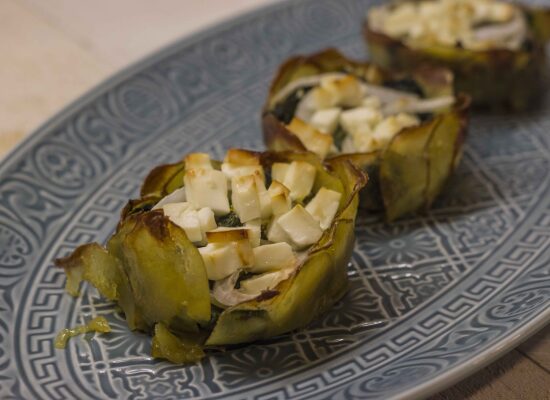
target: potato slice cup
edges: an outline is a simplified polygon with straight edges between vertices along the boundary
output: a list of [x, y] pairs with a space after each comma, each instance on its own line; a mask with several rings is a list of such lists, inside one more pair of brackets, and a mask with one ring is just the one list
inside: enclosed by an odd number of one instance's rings
[[475, 50], [439, 45], [433, 45], [422, 47], [411, 47], [404, 42], [374, 29], [366, 18], [363, 27], [363, 34], [369, 50], [370, 58], [379, 65], [388, 69], [411, 70], [427, 64], [445, 67], [453, 71], [455, 78], [454, 83], [456, 93], [468, 93], [472, 98], [472, 104], [477, 107], [500, 110], [505, 109], [515, 111], [525, 110], [534, 102], [541, 93], [540, 86], [543, 72], [546, 67], [544, 49], [545, 42], [550, 38], [550, 9], [538, 9], [518, 6], [526, 17], [528, 28], [527, 38], [523, 46], [517, 50], [502, 48]]
[[[367, 153], [351, 153], [332, 155], [327, 160], [349, 160], [369, 175], [369, 183], [361, 194], [361, 207], [371, 210], [384, 209], [388, 220], [393, 220], [407, 214], [429, 208], [460, 160], [466, 133], [469, 97], [459, 94], [451, 107], [435, 114], [420, 124], [400, 131], [384, 149]], [[262, 115], [264, 141], [270, 150], [279, 151], [290, 150], [305, 151], [305, 145], [286, 126], [296, 107], [292, 100], [281, 96], [281, 92], [292, 86], [295, 81], [329, 72], [346, 72], [359, 77], [366, 82], [378, 85], [391, 80], [412, 79], [428, 98], [453, 94], [452, 75], [448, 70], [434, 67], [419, 68], [410, 74], [390, 73], [371, 64], [349, 60], [333, 48], [316, 54], [291, 58], [281, 66], [273, 81]]]
[[[140, 199], [130, 201], [123, 211], [119, 225], [105, 247], [93, 243], [80, 246], [70, 255], [55, 262], [57, 266], [64, 268], [67, 275], [67, 291], [76, 296], [81, 281], [89, 281], [105, 297], [118, 303], [124, 312], [130, 328], [151, 332], [155, 331], [154, 356], [168, 359], [174, 362], [191, 362], [199, 360], [204, 354], [201, 349], [205, 346], [216, 346], [242, 343], [270, 337], [304, 326], [332, 306], [344, 294], [347, 287], [347, 266], [354, 244], [354, 224], [360, 190], [366, 183], [366, 176], [347, 160], [334, 160], [324, 164], [312, 153], [249, 153], [260, 160], [268, 179], [272, 164], [278, 162], [307, 161], [317, 170], [313, 191], [323, 187], [342, 193], [337, 213], [331, 226], [323, 234], [319, 241], [300, 255], [300, 263], [275, 287], [237, 305], [221, 310], [212, 303], [208, 280], [204, 264], [197, 248], [188, 239], [184, 230], [170, 221], [161, 210], [152, 208], [160, 199], [183, 187], [184, 161], [155, 168], [144, 181]], [[211, 162], [214, 168], [219, 170], [220, 162]]]
[[306, 325], [321, 314], [325, 312], [338, 300], [342, 297], [347, 288], [347, 264], [353, 250], [355, 217], [358, 205], [358, 192], [366, 183], [366, 176], [362, 173], [347, 160], [336, 160], [327, 162], [325, 166], [311, 153], [284, 152], [286, 153], [265, 153], [261, 163], [268, 169], [274, 162], [289, 162], [299, 160], [307, 161], [316, 167], [318, 171], [313, 190], [323, 187], [343, 193], [338, 212], [330, 228], [325, 231], [319, 241], [309, 249], [304, 256], [304, 260], [289, 278], [283, 281], [274, 289], [274, 293], [226, 309], [220, 316], [206, 344], [211, 345], [234, 344], [272, 337]]

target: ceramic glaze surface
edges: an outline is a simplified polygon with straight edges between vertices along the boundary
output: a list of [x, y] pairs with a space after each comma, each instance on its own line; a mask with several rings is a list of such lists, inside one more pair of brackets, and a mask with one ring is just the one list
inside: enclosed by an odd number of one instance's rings
[[[114, 77], [59, 114], [13, 152], [0, 166], [0, 398], [209, 398], [372, 398], [413, 397], [440, 388], [514, 345], [550, 319], [550, 98], [545, 99], [542, 109], [518, 116], [506, 115], [474, 116], [462, 163], [444, 193], [428, 214], [385, 225], [377, 215], [361, 215], [357, 221], [355, 250], [349, 267], [350, 287], [347, 295], [333, 310], [306, 329], [267, 341], [209, 354], [200, 364], [182, 367], [150, 358], [150, 337], [129, 331], [121, 314], [88, 286], [77, 300], [64, 293], [64, 273], [52, 266], [52, 259], [66, 255], [80, 244], [92, 241], [104, 242], [112, 232], [126, 199], [137, 196], [141, 180], [154, 165], [175, 161], [191, 151], [207, 151], [220, 158], [228, 147], [263, 148], [258, 115], [276, 66], [293, 53], [310, 53], [328, 46], [337, 46], [350, 56], [363, 59], [366, 55], [359, 30], [367, 1], [308, 0], [278, 4], [222, 25], [174, 45]], [[87, 321], [98, 314], [107, 317], [114, 332], [73, 339], [65, 351], [54, 350], [53, 339], [60, 329]]]

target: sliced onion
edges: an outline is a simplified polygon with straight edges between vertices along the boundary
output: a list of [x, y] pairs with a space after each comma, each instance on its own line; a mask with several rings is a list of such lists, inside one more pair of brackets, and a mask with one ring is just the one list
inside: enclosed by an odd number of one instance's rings
[[383, 86], [366, 83], [360, 83], [364, 88], [366, 95], [372, 95], [380, 99], [382, 103], [387, 103], [399, 100], [404, 99], [412, 100], [419, 99], [418, 95], [407, 92], [400, 91], [395, 89], [389, 88]]
[[240, 275], [240, 271], [237, 271], [223, 279], [215, 282], [212, 292], [212, 295], [216, 301], [222, 305], [229, 307], [247, 301], [254, 299], [258, 295], [254, 294], [245, 294], [234, 288]]
[[475, 40], [486, 41], [492, 41], [503, 42], [509, 39], [517, 39], [524, 38], [526, 32], [525, 21], [521, 15], [517, 14], [511, 21], [505, 23], [493, 24], [481, 27], [474, 30], [473, 32]]
[[[254, 299], [261, 295], [262, 291], [255, 293], [244, 293], [235, 287], [241, 271], [239, 270], [225, 278], [214, 283], [211, 295], [219, 304], [224, 306], [229, 307]], [[308, 257], [308, 251], [304, 251], [296, 253], [296, 263], [294, 267], [282, 269], [278, 271], [280, 274], [276, 282], [275, 286], [281, 282], [289, 278]]]
[[400, 99], [383, 107], [382, 111], [386, 115], [396, 114], [401, 112], [414, 113], [425, 113], [434, 112], [452, 106], [456, 99], [452, 96], [441, 96], [443, 97], [438, 97], [426, 99]]
[[186, 195], [185, 188], [183, 187], [178, 189], [177, 189], [171, 193], [160, 200], [153, 208], [153, 209], [157, 209], [167, 204], [182, 202], [186, 201]]

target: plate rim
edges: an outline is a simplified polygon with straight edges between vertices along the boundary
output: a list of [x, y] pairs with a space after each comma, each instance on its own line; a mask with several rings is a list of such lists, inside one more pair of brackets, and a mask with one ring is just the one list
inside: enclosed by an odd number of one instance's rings
[[508, 333], [506, 338], [494, 344], [483, 351], [466, 362], [461, 363], [441, 374], [437, 378], [425, 382], [420, 385], [398, 394], [393, 397], [396, 400], [423, 398], [436, 394], [455, 385], [503, 356], [550, 324], [550, 309], [547, 310], [537, 315], [526, 324], [514, 331]]

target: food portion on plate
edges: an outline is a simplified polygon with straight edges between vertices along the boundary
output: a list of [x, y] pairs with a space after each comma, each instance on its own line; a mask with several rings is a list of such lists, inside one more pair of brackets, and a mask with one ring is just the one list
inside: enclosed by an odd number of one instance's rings
[[77, 297], [81, 281], [87, 281], [97, 288], [101, 295], [117, 303], [124, 313], [130, 329], [154, 333], [151, 355], [178, 363], [199, 361], [204, 354], [204, 347], [243, 343], [272, 337], [304, 326], [329, 309], [345, 293], [347, 285], [347, 265], [354, 245], [354, 224], [358, 203], [358, 192], [366, 183], [366, 175], [347, 160], [333, 160], [323, 163], [312, 153], [260, 153], [231, 148], [222, 162], [214, 161], [205, 153], [188, 154], [181, 162], [155, 167], [144, 181], [139, 199], [128, 201], [115, 232], [104, 247], [96, 243], [82, 245], [67, 257], [56, 260], [56, 265], [63, 268], [67, 276], [66, 290]]
[[447, 67], [455, 73], [456, 91], [471, 94], [474, 105], [494, 108], [506, 108], [514, 110], [526, 109], [540, 93], [541, 78], [545, 67], [544, 43], [550, 38], [550, 9], [533, 9], [497, 0], [406, 0], [373, 7], [368, 10], [364, 28], [364, 34], [372, 61], [386, 68], [410, 69], [428, 63]]
[[313, 55], [292, 57], [281, 66], [272, 83], [262, 117], [264, 140], [269, 149], [277, 151], [285, 150], [310, 151], [327, 160], [349, 160], [369, 174], [370, 182], [362, 193], [361, 206], [370, 209], [384, 209], [389, 220], [429, 207], [460, 160], [466, 132], [469, 97], [454, 94], [452, 73], [445, 69], [434, 67], [419, 68], [408, 74], [391, 73], [371, 64], [349, 60], [337, 51], [330, 49]]

